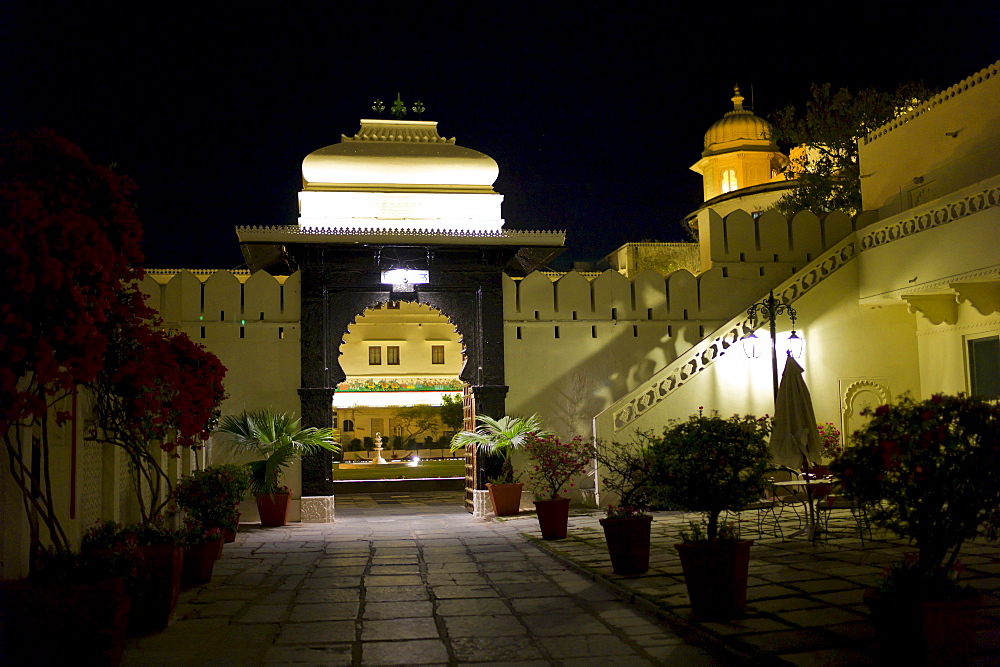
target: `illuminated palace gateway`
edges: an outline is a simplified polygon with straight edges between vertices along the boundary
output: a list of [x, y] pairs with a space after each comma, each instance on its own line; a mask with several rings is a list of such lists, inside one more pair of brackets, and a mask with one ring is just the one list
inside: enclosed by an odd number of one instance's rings
[[[935, 391], [986, 391], [1000, 374], [994, 362], [1000, 334], [1000, 255], [988, 239], [1000, 238], [997, 162], [986, 157], [1000, 153], [996, 101], [1000, 89], [994, 64], [861, 140], [864, 213], [854, 218], [834, 213], [820, 220], [806, 211], [788, 219], [768, 208], [787, 185], [773, 174], [784, 160], [769, 138], [770, 127], [733, 97], [733, 108], [705, 134], [705, 151], [694, 168], [704, 177], [706, 203], [693, 217], [698, 244], [628, 244], [608, 254], [606, 271], [557, 274], [537, 270], [563, 244], [562, 234], [503, 231], [494, 160], [439, 137], [433, 123], [365, 120], [358, 134], [312, 154], [304, 160], [299, 227], [238, 230], [253, 276], [187, 277], [191, 290], [225, 285], [232, 308], [239, 308], [239, 283], [265, 285], [276, 294], [283, 283], [286, 308], [297, 317], [301, 284], [301, 347], [297, 319], [287, 325], [294, 338], [282, 346], [272, 330], [262, 334], [272, 347], [255, 348], [222, 325], [205, 342], [230, 368], [230, 405], [300, 407], [309, 424], [329, 423], [331, 400], [341, 416], [372, 433], [372, 421], [349, 406], [373, 402], [335, 389], [347, 377], [345, 389], [398, 376], [460, 380], [471, 387], [483, 413], [540, 414], [557, 434], [627, 440], [636, 428], [657, 431], [669, 418], [684, 417], [702, 405], [725, 412], [772, 413], [770, 359], [746, 357], [739, 340], [752, 330], [745, 311], [770, 293], [796, 308], [806, 343], [802, 363], [818, 417], [848, 432], [857, 427], [861, 409], [909, 390], [919, 397]], [[324, 494], [309, 481], [324, 471], [303, 470], [303, 495]], [[416, 367], [395, 375], [386, 362], [391, 354]], [[397, 282], [390, 269], [426, 271]], [[433, 347], [444, 348], [443, 364], [431, 364]], [[371, 309], [376, 303], [401, 303], [401, 310]], [[247, 305], [243, 311], [257, 319], [257, 308]]]
[[[743, 108], [741, 99], [705, 137], [705, 150], [695, 167], [705, 181], [705, 204], [693, 217], [698, 244], [630, 243], [608, 254], [606, 271], [554, 273], [539, 270], [564, 245], [563, 233], [504, 231], [493, 159], [439, 137], [435, 123], [363, 120], [359, 133], [304, 159], [299, 225], [236, 230], [250, 271], [150, 270], [142, 286], [165, 323], [207, 346], [227, 367], [225, 414], [268, 406], [302, 414], [307, 426], [332, 425], [336, 409], [341, 441], [392, 432], [391, 417], [377, 411], [393, 404], [439, 401], [441, 393], [461, 388], [481, 414], [539, 414], [556, 433], [627, 441], [636, 429], [654, 431], [705, 406], [724, 414], [773, 412], [770, 359], [747, 357], [740, 341], [754, 329], [746, 310], [770, 293], [795, 308], [806, 347], [801, 359], [818, 419], [850, 432], [858, 427], [861, 409], [910, 390], [917, 398], [940, 392], [1000, 395], [1000, 169], [999, 70], [999, 62], [960, 82], [860, 140], [863, 209], [860, 216], [798, 214], [788, 220], [770, 209], [769, 198], [788, 184], [775, 181], [770, 169], [780, 163], [764, 122]], [[53, 486], [76, 494], [63, 524], [74, 540], [97, 519], [133, 520], [120, 452], [85, 439], [86, 402], [79, 419], [51, 427], [56, 445], [77, 453], [54, 461]], [[292, 474], [292, 520], [330, 520], [330, 461], [320, 458], [304, 461], [301, 478]], [[25, 574], [24, 527], [9, 521], [0, 535], [0, 576]], [[0, 493], [4, 516], [20, 516], [20, 501]], [[483, 470], [467, 471], [471, 498], [483, 483]], [[593, 501], [594, 482], [582, 479], [573, 493]], [[241, 507], [247, 521], [257, 518], [253, 502]], [[191, 460], [181, 460], [170, 474], [191, 470]]]
[[[250, 270], [296, 268], [301, 286], [301, 381], [297, 388], [306, 424], [332, 426], [336, 407], [342, 441], [392, 431], [390, 406], [418, 403], [440, 404], [441, 393], [466, 389], [471, 407], [484, 414], [504, 415], [507, 390], [504, 360], [503, 275], [525, 275], [561, 251], [564, 233], [503, 230], [502, 196], [492, 188], [499, 171], [494, 159], [439, 136], [436, 121], [362, 120], [358, 134], [308, 155], [302, 163], [303, 189], [299, 194], [300, 217], [298, 226], [237, 229]], [[329, 497], [332, 493], [329, 454], [304, 461], [302, 491], [305, 497]], [[472, 465], [468, 473], [470, 506], [474, 488], [483, 488], [485, 469]]]

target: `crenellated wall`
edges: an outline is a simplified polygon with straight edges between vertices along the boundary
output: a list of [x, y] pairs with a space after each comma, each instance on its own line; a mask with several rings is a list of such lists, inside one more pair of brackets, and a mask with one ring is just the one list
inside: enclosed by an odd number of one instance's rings
[[701, 213], [703, 272], [696, 276], [683, 269], [664, 276], [652, 271], [643, 271], [630, 280], [612, 269], [590, 279], [572, 271], [554, 280], [538, 272], [518, 280], [507, 278], [504, 284], [505, 334], [509, 412], [517, 414], [543, 413], [549, 426], [562, 434], [590, 434], [594, 416], [635, 389], [682, 354], [819, 256], [823, 251], [852, 233], [857, 222], [839, 212], [820, 219], [806, 211], [789, 220], [775, 211], [755, 217], [740, 210], [723, 219], [711, 210]]
[[[547, 425], [561, 435], [591, 434], [593, 418], [643, 383], [818, 256], [824, 249], [852, 232], [856, 223], [845, 215], [833, 214], [821, 220], [806, 212], [787, 220], [776, 212], [754, 217], [740, 210], [723, 218], [708, 210], [700, 215], [703, 272], [696, 276], [684, 268], [667, 275], [645, 270], [630, 280], [614, 269], [588, 276], [573, 271], [554, 278], [539, 272], [520, 278], [503, 277], [507, 409], [510, 414], [542, 414]], [[151, 271], [142, 285], [152, 307], [158, 309], [167, 325], [183, 331], [215, 353], [229, 369], [226, 382], [229, 397], [223, 407], [224, 414], [269, 405], [299, 413], [300, 355], [300, 274], [275, 279], [264, 271]]]
[[[520, 279], [503, 278], [508, 412], [515, 413], [545, 413], [551, 427], [564, 434], [589, 433], [592, 418], [782, 282], [853, 230], [856, 223], [846, 215], [833, 214], [821, 220], [806, 211], [789, 220], [774, 211], [755, 217], [740, 210], [724, 218], [709, 210], [700, 215], [703, 272], [696, 276], [683, 268], [666, 276], [645, 270], [630, 280], [613, 269], [591, 277], [572, 271], [554, 279], [537, 272]], [[159, 310], [167, 325], [183, 331], [218, 355], [229, 370], [226, 383], [229, 396], [223, 408], [226, 413], [268, 405], [298, 411], [300, 274], [276, 278], [264, 272], [151, 270], [142, 285], [151, 306]]]
[[[227, 369], [225, 385], [228, 396], [222, 407], [223, 414], [234, 414], [246, 409], [269, 407], [300, 414], [298, 391], [300, 384], [300, 274], [284, 277], [274, 277], [263, 271], [252, 274], [248, 271], [149, 270], [140, 288], [148, 295], [147, 303], [159, 312], [166, 326], [183, 332], [218, 356]], [[287, 480], [298, 498], [300, 491], [298, 469], [293, 469]], [[244, 503], [242, 510], [249, 520], [254, 520], [256, 510], [253, 503]], [[290, 513], [297, 521], [299, 508], [296, 500]], [[209, 457], [223, 458], [223, 453], [209, 451]]]

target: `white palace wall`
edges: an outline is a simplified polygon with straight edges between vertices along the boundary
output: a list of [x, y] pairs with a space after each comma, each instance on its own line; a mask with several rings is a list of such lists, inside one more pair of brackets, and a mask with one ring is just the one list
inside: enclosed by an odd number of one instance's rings
[[538, 272], [521, 279], [504, 279], [506, 381], [510, 389], [507, 401], [508, 413], [522, 415], [537, 413], [543, 416], [547, 425], [561, 435], [591, 435], [593, 417], [622, 398], [749, 305], [767, 296], [767, 292], [854, 230], [855, 221], [839, 212], [821, 220], [805, 211], [789, 221], [775, 211], [755, 217], [740, 210], [724, 218], [709, 210], [701, 214], [703, 265], [710, 268], [696, 276], [683, 269], [665, 276], [646, 270], [631, 281], [611, 269], [591, 280], [573, 271], [553, 280]]
[[[612, 269], [590, 280], [572, 271], [554, 280], [537, 272], [522, 278], [504, 278], [505, 351], [509, 414], [539, 413], [560, 435], [590, 434], [592, 418], [647, 379], [813, 259], [815, 255], [853, 230], [855, 222], [840, 213], [821, 219], [805, 211], [788, 220], [774, 211], [755, 217], [740, 210], [724, 218], [709, 210], [701, 214], [703, 265], [708, 269], [696, 276], [683, 269], [664, 276], [647, 270], [630, 280]], [[151, 306], [159, 311], [167, 326], [183, 331], [217, 355], [227, 369], [224, 414], [268, 406], [297, 412], [300, 371], [299, 274], [276, 279], [265, 272], [181, 270], [151, 270], [142, 285]]]

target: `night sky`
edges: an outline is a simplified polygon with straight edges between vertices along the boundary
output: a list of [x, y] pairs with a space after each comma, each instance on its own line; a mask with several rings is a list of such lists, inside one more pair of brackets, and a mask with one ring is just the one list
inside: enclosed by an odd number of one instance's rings
[[439, 121], [439, 133], [495, 158], [508, 229], [567, 229], [569, 250], [562, 259], [597, 259], [628, 240], [688, 241], [677, 221], [701, 203], [701, 179], [688, 167], [699, 159], [704, 131], [727, 111], [735, 82], [761, 117], [786, 104], [803, 104], [811, 83], [831, 82], [834, 86], [891, 88], [908, 80], [943, 89], [1000, 59], [1000, 4], [994, 2], [837, 3], [810, 3], [778, 11], [774, 3], [484, 2], [441, 3], [235, 2], [59, 2], [8, 0], [0, 4], [0, 126], [7, 128], [51, 127], [78, 144], [99, 163], [114, 163], [139, 184], [134, 199], [145, 228], [147, 267], [236, 268], [242, 264], [234, 230], [235, 226], [294, 224], [303, 157], [356, 131], [375, 97], [390, 103], [398, 92], [409, 106], [418, 99], [428, 108], [422, 119]]

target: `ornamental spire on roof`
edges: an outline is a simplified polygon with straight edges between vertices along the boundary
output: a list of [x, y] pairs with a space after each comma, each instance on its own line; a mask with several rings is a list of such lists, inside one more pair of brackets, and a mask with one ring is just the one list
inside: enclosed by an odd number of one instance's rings
[[734, 111], [744, 111], [743, 102], [745, 98], [740, 94], [740, 90], [738, 84], [734, 85], [734, 90], [735, 94], [731, 99], [734, 105]]

